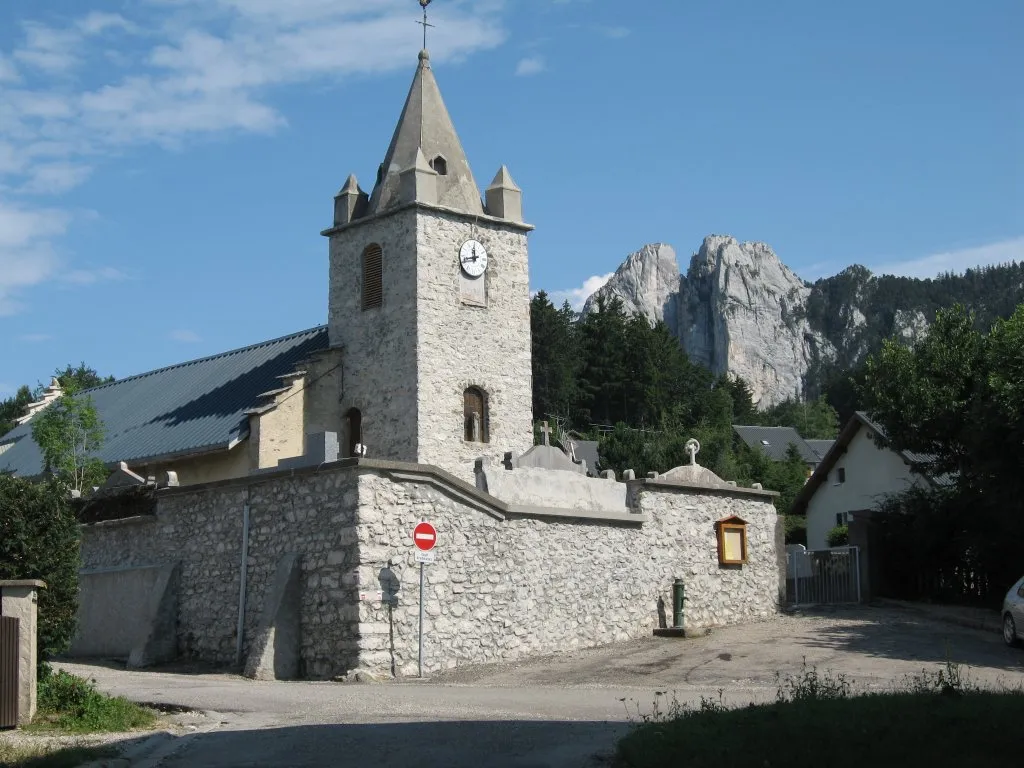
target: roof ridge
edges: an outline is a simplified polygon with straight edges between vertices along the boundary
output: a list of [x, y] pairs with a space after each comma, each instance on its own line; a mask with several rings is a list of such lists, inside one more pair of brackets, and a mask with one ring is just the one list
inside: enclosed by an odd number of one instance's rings
[[326, 329], [328, 325], [324, 324], [300, 331], [219, 353], [171, 365], [132, 375], [88, 389], [82, 390], [78, 394], [86, 394], [126, 382], [139, 379], [172, 370], [213, 360], [248, 351], [305, 335], [309, 335]]

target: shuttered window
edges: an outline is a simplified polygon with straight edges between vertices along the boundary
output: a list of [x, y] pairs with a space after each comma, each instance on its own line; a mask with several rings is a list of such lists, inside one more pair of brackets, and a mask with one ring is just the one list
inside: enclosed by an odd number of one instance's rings
[[487, 397], [484, 391], [476, 387], [469, 387], [464, 392], [464, 440], [471, 442], [480, 442], [485, 443], [489, 442], [489, 428], [487, 410]]
[[383, 302], [383, 256], [381, 247], [377, 244], [372, 244], [363, 251], [362, 264], [362, 309], [366, 310], [381, 307]]

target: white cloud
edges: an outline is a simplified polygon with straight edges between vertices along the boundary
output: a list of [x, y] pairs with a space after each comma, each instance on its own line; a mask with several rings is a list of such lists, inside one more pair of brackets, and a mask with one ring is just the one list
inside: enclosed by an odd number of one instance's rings
[[50, 279], [57, 269], [58, 263], [53, 244], [54, 239], [65, 233], [69, 218], [65, 212], [51, 209], [29, 209], [0, 200], [0, 316], [14, 314], [22, 308], [17, 296], [22, 290]]
[[[179, 147], [191, 138], [229, 132], [270, 133], [288, 124], [273, 101], [279, 87], [303, 83], [344, 84], [350, 77], [414, 68], [417, 49], [416, 7], [405, 0], [145, 0], [124, 5], [124, 15], [94, 11], [57, 20], [52, 13], [24, 20], [7, 50], [0, 49], [0, 195], [0, 257], [0, 315], [18, 311], [23, 290], [47, 281], [84, 285], [125, 277], [111, 268], [73, 268], [57, 256], [56, 244], [67, 228], [70, 215], [25, 197], [62, 194], [82, 183], [105, 158], [122, 153], [126, 146], [149, 144]], [[502, 22], [505, 0], [455, 0], [433, 7], [430, 45], [433, 61], [457, 60], [503, 43], [506, 34]]]
[[185, 329], [179, 329], [171, 331], [167, 336], [172, 340], [184, 343], [197, 343], [202, 341], [201, 337], [193, 331]]
[[881, 263], [870, 267], [875, 274], [889, 274], [921, 278], [933, 278], [941, 273], [948, 272], [961, 273], [970, 268], [981, 266], [1004, 264], [1013, 261], [1024, 262], [1024, 235], [979, 246], [937, 253], [915, 259]]
[[0, 83], [7, 82], [14, 82], [18, 80], [19, 76], [16, 68], [14, 64], [11, 60], [0, 53]]
[[58, 277], [63, 282], [76, 285], [91, 285], [102, 282], [127, 280], [127, 275], [116, 268], [107, 266], [93, 269], [73, 269], [61, 272]]
[[561, 306], [567, 299], [574, 310], [581, 310], [586, 300], [594, 293], [606, 284], [615, 273], [611, 272], [604, 275], [596, 275], [587, 278], [579, 288], [552, 291], [547, 294], [554, 305]]
[[80, 184], [90, 175], [92, 168], [85, 165], [78, 165], [70, 163], [57, 162], [40, 164], [31, 168], [28, 181], [20, 188], [21, 192], [32, 194], [60, 194], [76, 187]]
[[541, 55], [534, 55], [520, 60], [516, 68], [516, 75], [521, 76], [529, 76], [538, 74], [546, 70], [546, 61]]

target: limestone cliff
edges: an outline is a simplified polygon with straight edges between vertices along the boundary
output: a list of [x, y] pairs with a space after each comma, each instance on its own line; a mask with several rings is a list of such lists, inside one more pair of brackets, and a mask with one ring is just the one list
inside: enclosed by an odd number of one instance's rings
[[[692, 258], [686, 276], [680, 275], [674, 249], [664, 244], [649, 245], [629, 256], [599, 294], [620, 297], [627, 311], [641, 313], [653, 321], [664, 320], [682, 344], [690, 357], [718, 374], [727, 373], [746, 379], [759, 406], [768, 407], [788, 397], [802, 397], [807, 372], [817, 361], [833, 359], [836, 353], [831, 344], [809, 326], [804, 310], [811, 289], [764, 243], [740, 243], [730, 236], [708, 236]], [[597, 294], [588, 300], [583, 312], [591, 310]]]
[[[759, 405], [766, 408], [790, 396], [818, 396], [833, 382], [841, 381], [886, 339], [895, 336], [909, 345], [925, 337], [937, 311], [958, 302], [975, 313], [977, 325], [983, 330], [1002, 317], [1008, 317], [1024, 299], [1024, 263], [968, 269], [962, 274], [943, 274], [929, 280], [890, 275], [875, 275], [858, 264], [809, 285], [784, 264], [768, 245], [761, 243], [741, 243], [729, 236], [707, 236], [682, 276], [673, 247], [663, 244], [648, 245], [628, 257], [598, 294], [621, 299], [626, 310], [654, 320], [664, 320], [692, 359], [709, 367], [716, 374], [740, 375], [748, 382]], [[586, 301], [584, 312], [592, 310], [597, 294]]]

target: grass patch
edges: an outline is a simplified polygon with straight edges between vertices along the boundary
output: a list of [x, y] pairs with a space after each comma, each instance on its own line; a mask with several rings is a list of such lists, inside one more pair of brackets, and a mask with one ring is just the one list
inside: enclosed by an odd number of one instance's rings
[[38, 715], [26, 729], [32, 731], [55, 730], [72, 733], [124, 732], [152, 727], [156, 722], [156, 713], [121, 697], [111, 697], [96, 690], [94, 683], [61, 670], [55, 671], [48, 667], [42, 667], [38, 687]]
[[692, 768], [736, 768], [778, 766], [789, 768], [863, 768], [867, 766], [930, 766], [1020, 765], [1024, 716], [1024, 692], [984, 692], [964, 681], [958, 666], [951, 664], [944, 671], [910, 678], [892, 692], [853, 696], [847, 679], [805, 668], [801, 675], [777, 681], [777, 701], [771, 704], [729, 710], [718, 701], [704, 699], [699, 707], [684, 707], [674, 701], [638, 718], [642, 724], [619, 743], [615, 764], [619, 768], [649, 768], [669, 766]]
[[0, 766], [15, 768], [74, 768], [86, 762], [116, 756], [118, 749], [109, 746], [86, 747], [68, 747], [51, 749], [44, 745], [15, 745], [0, 741]]

